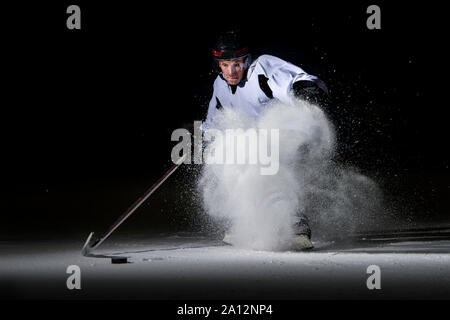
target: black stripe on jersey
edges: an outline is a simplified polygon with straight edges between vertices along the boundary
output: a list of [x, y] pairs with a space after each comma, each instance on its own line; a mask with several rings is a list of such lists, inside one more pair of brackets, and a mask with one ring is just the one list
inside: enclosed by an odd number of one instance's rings
[[273, 93], [271, 89], [268, 84], [268, 80], [269, 80], [265, 75], [261, 74], [259, 74], [258, 77], [259, 85], [261, 89], [265, 94], [268, 98], [273, 99]]

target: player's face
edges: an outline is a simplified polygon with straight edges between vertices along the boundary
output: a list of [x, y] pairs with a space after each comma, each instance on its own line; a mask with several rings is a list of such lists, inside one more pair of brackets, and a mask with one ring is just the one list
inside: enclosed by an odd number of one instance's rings
[[227, 82], [231, 85], [237, 85], [242, 79], [243, 78], [245, 69], [244, 68], [244, 58], [238, 58], [240, 59], [227, 60], [223, 60], [219, 61], [219, 65], [222, 71], [223, 75]]

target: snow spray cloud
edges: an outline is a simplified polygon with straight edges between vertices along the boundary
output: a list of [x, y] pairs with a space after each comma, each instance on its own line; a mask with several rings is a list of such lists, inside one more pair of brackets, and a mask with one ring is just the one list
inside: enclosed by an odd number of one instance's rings
[[[219, 130], [239, 128], [271, 131], [276, 128], [280, 137], [269, 142], [277, 144], [275, 149], [279, 151], [279, 167], [275, 175], [260, 175], [260, 164], [224, 164], [206, 163], [203, 167], [201, 177], [198, 182], [198, 187], [202, 196], [203, 206], [208, 215], [218, 221], [225, 221], [225, 231], [235, 246], [260, 250], [284, 250], [290, 248], [294, 234], [294, 226], [300, 214], [305, 214], [323, 235], [334, 236], [339, 233], [352, 231], [356, 221], [369, 210], [376, 207], [377, 186], [368, 178], [348, 169], [339, 167], [332, 161], [335, 150], [335, 135], [333, 126], [319, 107], [299, 100], [294, 107], [272, 102], [257, 120], [234, 110], [224, 110], [214, 120], [213, 126]], [[224, 139], [216, 139], [209, 144], [216, 148], [223, 148]], [[254, 157], [255, 149], [248, 148], [247, 157]]]

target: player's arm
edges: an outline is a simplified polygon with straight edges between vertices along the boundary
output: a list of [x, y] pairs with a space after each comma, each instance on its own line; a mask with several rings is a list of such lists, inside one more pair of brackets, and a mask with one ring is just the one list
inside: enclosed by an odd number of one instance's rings
[[318, 104], [325, 102], [328, 95], [328, 90], [324, 82], [317, 77], [309, 74], [299, 67], [274, 56], [264, 55], [257, 60], [261, 66], [264, 73], [268, 80], [267, 83], [273, 93], [273, 97], [284, 103], [288, 104], [292, 103], [292, 97], [294, 97]]

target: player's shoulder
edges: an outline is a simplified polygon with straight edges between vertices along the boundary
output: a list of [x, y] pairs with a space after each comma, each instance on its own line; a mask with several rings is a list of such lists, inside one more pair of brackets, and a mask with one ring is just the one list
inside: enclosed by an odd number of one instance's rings
[[272, 55], [265, 54], [260, 56], [253, 62], [257, 65], [266, 66], [276, 65], [286, 63], [285, 61], [280, 58], [277, 57]]
[[283, 60], [275, 56], [265, 54], [258, 57], [258, 58], [254, 60], [250, 68], [250, 74], [252, 74], [254, 70], [256, 74], [264, 74], [268, 76], [272, 74], [281, 67], [287, 63]]
[[218, 88], [224, 86], [226, 83], [226, 81], [221, 74], [218, 74], [214, 81], [213, 86], [214, 88]]

